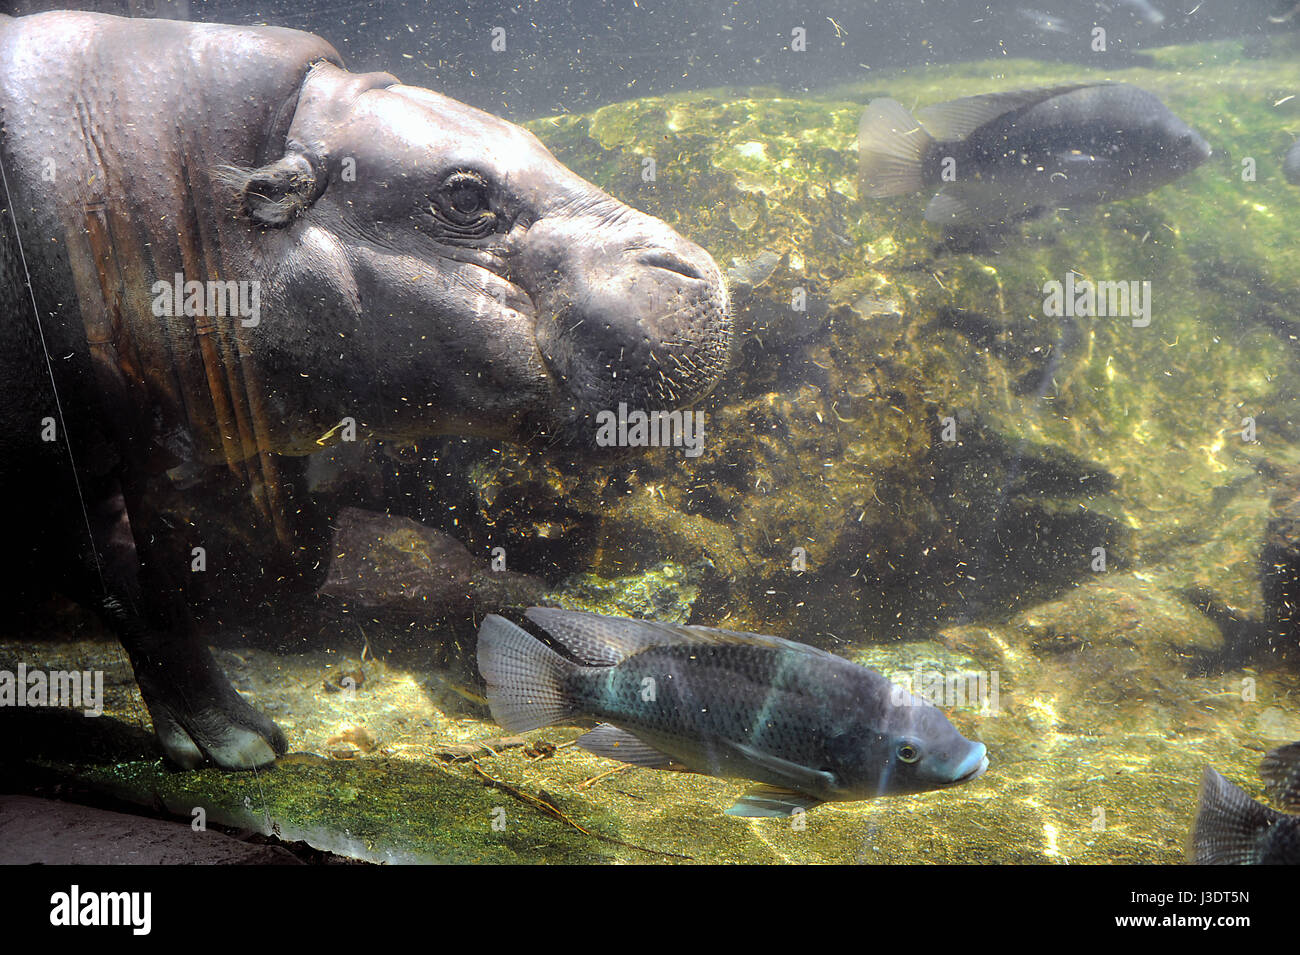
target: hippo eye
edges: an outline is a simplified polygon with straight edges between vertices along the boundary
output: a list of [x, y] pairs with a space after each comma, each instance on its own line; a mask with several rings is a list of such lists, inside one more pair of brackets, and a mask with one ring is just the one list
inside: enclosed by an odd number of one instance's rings
[[909, 742], [904, 742], [898, 747], [897, 754], [898, 758], [903, 762], [908, 764], [915, 763], [920, 757], [920, 751], [917, 746]]
[[486, 206], [486, 197], [481, 183], [470, 181], [462, 181], [454, 186], [449, 192], [449, 201], [452, 209], [463, 215], [469, 216], [483, 210]]
[[452, 174], [444, 181], [430, 210], [439, 221], [443, 238], [453, 240], [472, 240], [485, 238], [495, 230], [496, 218], [490, 207], [487, 183], [477, 174], [466, 171], [459, 171]]
[[488, 210], [489, 205], [487, 191], [487, 184], [477, 174], [462, 171], [454, 173], [446, 179], [442, 187], [442, 192], [448, 211], [461, 217], [473, 217]]

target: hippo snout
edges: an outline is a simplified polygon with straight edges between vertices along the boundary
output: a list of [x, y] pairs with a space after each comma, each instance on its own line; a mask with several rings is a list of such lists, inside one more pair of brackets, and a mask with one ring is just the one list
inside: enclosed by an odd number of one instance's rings
[[[576, 416], [583, 418], [625, 403], [630, 409], [669, 410], [690, 406], [708, 394], [727, 367], [732, 335], [730, 308], [722, 274], [710, 254], [656, 219], [626, 210], [650, 226], [629, 234], [602, 235], [609, 227], [560, 224], [549, 236], [535, 235], [530, 238], [542, 246], [552, 245], [552, 287], [538, 304], [537, 345], [548, 368], [567, 394]], [[586, 232], [582, 242], [571, 241], [572, 229]]]

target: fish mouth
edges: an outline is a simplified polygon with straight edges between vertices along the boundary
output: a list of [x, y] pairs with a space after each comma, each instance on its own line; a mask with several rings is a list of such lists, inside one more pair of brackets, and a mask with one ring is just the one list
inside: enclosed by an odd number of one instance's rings
[[985, 744], [980, 743], [975, 746], [967, 757], [957, 768], [955, 777], [952, 781], [953, 785], [970, 781], [984, 774], [989, 766]]

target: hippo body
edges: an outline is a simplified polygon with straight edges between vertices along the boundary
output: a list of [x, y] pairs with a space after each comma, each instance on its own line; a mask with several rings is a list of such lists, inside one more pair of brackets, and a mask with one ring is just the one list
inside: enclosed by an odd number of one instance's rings
[[273, 539], [287, 560], [303, 554], [294, 516], [305, 508], [281, 473], [291, 458], [354, 439], [410, 440], [444, 432], [555, 442], [583, 441], [596, 413], [623, 403], [650, 411], [688, 406], [708, 392], [725, 367], [731, 333], [725, 285], [712, 258], [659, 220], [625, 206], [559, 164], [532, 135], [514, 125], [383, 73], [352, 74], [322, 38], [292, 30], [50, 13], [0, 20], [0, 153], [6, 190], [0, 224], [0, 490], [8, 501], [36, 502], [19, 516], [11, 548], [64, 591], [95, 608], [123, 639], [164, 751], [182, 766], [257, 767], [285, 748], [281, 731], [234, 692], [195, 632], [189, 612], [196, 530], [161, 503], [178, 494], [208, 494], [244, 508], [229, 515]]

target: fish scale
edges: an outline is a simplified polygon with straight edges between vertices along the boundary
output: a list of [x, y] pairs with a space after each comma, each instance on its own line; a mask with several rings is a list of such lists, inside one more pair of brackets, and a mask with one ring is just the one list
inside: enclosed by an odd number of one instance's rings
[[[617, 666], [601, 670], [582, 669], [571, 678], [574, 695], [594, 715], [630, 730], [654, 735], [674, 755], [706, 752], [705, 742], [713, 737], [754, 742], [785, 758], [816, 758], [825, 752], [815, 741], [845, 729], [835, 725], [835, 712], [848, 713], [855, 694], [842, 692], [838, 666], [829, 661], [808, 662], [806, 654], [793, 654], [773, 647], [662, 646], [637, 653]], [[854, 674], [864, 697], [873, 688], [872, 682]], [[654, 700], [644, 699], [646, 679], [654, 680]], [[832, 658], [848, 669], [854, 665]]]

